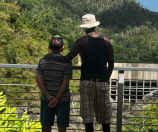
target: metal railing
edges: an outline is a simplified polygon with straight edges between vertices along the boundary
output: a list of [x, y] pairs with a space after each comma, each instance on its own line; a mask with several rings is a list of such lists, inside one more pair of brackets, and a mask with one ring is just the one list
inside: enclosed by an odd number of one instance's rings
[[[124, 76], [124, 72], [127, 71], [151, 71], [158, 72], [158, 68], [154, 68], [134, 67], [116, 67], [113, 69], [118, 71], [118, 80], [114, 80], [117, 84], [114, 88], [111, 84], [113, 80], [109, 80], [109, 87], [111, 90], [114, 89], [118, 92], [115, 95], [118, 101], [113, 101], [112, 104], [116, 107], [113, 107], [112, 112], [115, 113], [112, 117], [112, 121], [111, 125], [112, 127], [112, 131], [122, 132], [123, 131], [123, 126], [138, 126], [136, 127], [142, 126], [142, 124], [132, 123], [133, 122], [129, 119], [138, 119], [136, 118], [143, 119], [155, 119], [158, 117], [144, 117], [140, 115], [140, 117], [131, 115], [133, 116], [132, 117], [124, 114], [124, 113], [131, 114], [131, 112], [137, 113], [138, 112], [143, 112], [147, 111], [154, 112], [158, 112], [157, 110], [137, 109], [131, 109], [131, 104], [134, 108], [135, 105], [140, 104], [146, 105], [147, 104], [155, 105], [154, 104], [158, 105], [158, 103], [150, 102], [124, 102], [124, 96], [129, 96], [136, 97], [140, 95], [132, 95], [124, 94], [125, 87], [124, 81], [125, 83]], [[28, 89], [36, 87], [39, 87], [35, 84], [24, 84], [25, 83], [20, 84], [16, 82], [12, 81], [13, 83], [8, 84], [3, 82], [3, 79], [13, 79], [11, 80], [18, 79], [34, 79], [35, 81], [35, 76], [28, 76], [28, 77], [19, 75], [20, 76], [9, 75], [6, 72], [2, 71], [0, 77], [1, 80], [0, 87], [16, 87], [16, 89], [20, 89], [15, 91], [9, 90], [1, 90], [0, 92], [4, 92], [7, 95], [16, 93], [17, 95], [22, 94], [30, 94], [34, 97], [39, 97], [40, 91], [32, 91], [34, 90], [29, 91]], [[67, 130], [72, 131], [84, 131], [84, 125], [82, 124], [82, 120], [80, 119], [79, 110], [79, 101], [80, 103], [79, 97], [77, 93], [72, 93], [71, 104], [71, 111], [72, 111], [70, 115], [70, 124], [74, 124], [74, 126], [70, 126]], [[19, 71], [23, 69], [36, 69], [37, 65], [32, 65], [12, 64], [0, 64], [0, 68], [6, 69], [7, 68], [19, 68]], [[20, 98], [20, 99], [16, 97], [14, 98], [9, 98], [8, 96], [7, 100], [14, 101], [40, 101], [40, 99], [39, 98]], [[36, 108], [40, 109], [40, 106], [36, 106], [32, 105], [31, 106], [27, 105], [23, 104], [24, 105], [10, 105], [10, 107], [19, 107], [24, 109], [29, 108]], [[100, 124], [94, 121], [95, 131], [101, 131]], [[143, 126], [153, 126], [158, 127], [158, 124], [153, 124], [147, 123], [149, 124], [143, 124]], [[73, 70], [80, 70], [80, 66], [73, 66]], [[75, 89], [79, 89], [78, 88], [77, 84], [76, 86], [70, 86], [70, 90], [71, 88]], [[35, 113], [31, 113], [31, 115], [38, 115], [41, 113], [37, 112], [33, 112]], [[138, 90], [142, 88], [131, 88], [130, 86], [129, 90], [135, 89]], [[124, 109], [124, 103], [130, 109]], [[57, 127], [53, 127], [50, 129], [54, 130], [57, 130]], [[75, 79], [72, 80], [74, 81], [79, 81], [79, 78]], [[10, 113], [13, 114], [17, 114], [19, 115], [24, 113]], [[73, 127], [77, 124], [79, 125], [79, 127]], [[7, 75], [3, 77], [3, 72]], [[23, 88], [25, 88], [25, 91], [22, 91]], [[8, 120], [10, 121], [15, 121], [17, 120]], [[0, 125], [0, 129], [6, 127], [1, 127]], [[29, 75], [30, 73], [31, 72], [27, 71]], [[2, 113], [5, 114], [11, 114], [9, 113]], [[110, 96], [114, 96], [111, 94], [110, 92]], [[13, 128], [11, 127], [6, 126], [9, 128]], [[42, 129], [40, 128], [35, 128], [36, 129]], [[158, 87], [154, 88], [152, 89], [158, 89], [156, 88]], [[18, 75], [17, 70], [16, 73]], [[2, 107], [4, 106], [0, 106], [0, 108]], [[30, 129], [34, 129], [34, 128], [30, 128]], [[144, 131], [143, 128], [142, 131]]]

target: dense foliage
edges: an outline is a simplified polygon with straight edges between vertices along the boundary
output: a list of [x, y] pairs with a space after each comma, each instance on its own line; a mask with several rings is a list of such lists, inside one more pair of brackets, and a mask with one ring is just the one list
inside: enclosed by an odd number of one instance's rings
[[[157, 119], [158, 115], [157, 110], [158, 110], [158, 106], [157, 104], [153, 104], [151, 105], [150, 105], [143, 110], [145, 111], [141, 111], [135, 112], [135, 116], [137, 117], [141, 117], [139, 118], [135, 118], [127, 119], [127, 123], [128, 122], [127, 124], [130, 124], [132, 125], [125, 125], [124, 124], [123, 130], [126, 131], [136, 131], [140, 132], [138, 131], [149, 132], [157, 132], [158, 130], [158, 126], [157, 128], [158, 122], [158, 117]], [[151, 103], [158, 103], [158, 102], [152, 102], [154, 101], [150, 102]], [[136, 124], [134, 125], [133, 126], [132, 124]]]
[[98, 16], [101, 22], [101, 26], [103, 27], [107, 27], [111, 28], [114, 32], [126, 31], [126, 30], [131, 28], [134, 27], [139, 27], [142, 25], [158, 27], [158, 22], [157, 24], [158, 18], [158, 12], [152, 12], [149, 10], [145, 8], [138, 3], [133, 1], [129, 1], [123, 0], [125, 1], [116, 6], [111, 7], [109, 10], [106, 10], [102, 12]]
[[7, 132], [20, 132], [18, 131], [25, 132], [41, 132], [41, 125], [39, 121], [39, 119], [30, 121], [29, 116], [28, 114], [27, 116], [27, 111], [24, 112], [21, 118], [19, 117], [20, 118], [15, 117], [18, 115], [15, 114], [16, 110], [16, 107], [9, 107], [4, 105], [6, 105], [6, 101], [7, 99], [5, 95], [4, 96], [2, 92], [0, 92], [0, 106], [1, 104], [0, 111], [0, 121], [1, 119], [0, 124], [0, 131]]
[[153, 63], [157, 63], [158, 61], [158, 31], [156, 28], [152, 27], [149, 28], [148, 26], [143, 26], [139, 27], [135, 27], [130, 29], [125, 32], [121, 32], [120, 34], [115, 34], [115, 40], [113, 40], [113, 44], [115, 53], [115, 61], [118, 62], [138, 62]]

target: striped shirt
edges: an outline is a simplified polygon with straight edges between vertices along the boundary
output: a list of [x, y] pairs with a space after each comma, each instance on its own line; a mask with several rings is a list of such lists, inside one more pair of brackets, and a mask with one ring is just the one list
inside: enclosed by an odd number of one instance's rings
[[[38, 66], [35, 73], [38, 75], [42, 75], [43, 79], [43, 82], [46, 88], [50, 94], [51, 95], [56, 97], [63, 82], [63, 81], [65, 78], [72, 79], [72, 62], [67, 63], [63, 63], [57, 62], [53, 60], [46, 60], [42, 58], [41, 58], [39, 62]], [[70, 96], [69, 87], [70, 86], [68, 86], [65, 91], [62, 95], [59, 100], [59, 102], [64, 101], [69, 101]], [[46, 96], [42, 93], [41, 94], [41, 100], [48, 100]], [[64, 56], [61, 54], [56, 54], [52, 53], [53, 56]]]

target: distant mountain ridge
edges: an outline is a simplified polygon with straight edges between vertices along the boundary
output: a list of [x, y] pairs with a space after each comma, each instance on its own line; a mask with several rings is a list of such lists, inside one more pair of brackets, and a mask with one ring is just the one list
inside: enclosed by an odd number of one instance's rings
[[81, 22], [81, 17], [86, 14], [91, 13], [95, 14], [98, 20], [99, 19], [100, 20], [102, 28], [107, 28], [105, 27], [112, 28], [115, 32], [115, 30], [118, 32], [123, 29], [131, 27], [140, 26], [144, 24], [153, 25], [151, 26], [158, 27], [158, 13], [156, 12], [152, 12], [147, 9], [144, 8], [134, 0], [82, 0], [78, 1], [78, 0], [47, 0], [38, 0], [40, 1], [32, 0], [5, 0], [5, 2], [14, 3], [19, 6], [24, 10], [30, 13], [34, 17], [40, 16], [41, 15], [44, 20], [42, 20], [42, 23], [47, 26], [52, 24], [51, 20], [49, 20], [55, 18], [58, 20], [62, 20], [65, 18], [72, 18], [73, 21], [77, 21]]
[[118, 32], [123, 29], [130, 29], [128, 28], [133, 27], [137, 26], [138, 27], [142, 25], [151, 26], [158, 28], [158, 12], [153, 12], [147, 9], [142, 7], [141, 5], [134, 1], [129, 1], [131, 2], [124, 1], [124, 2], [120, 4], [116, 7], [112, 7], [112, 8], [101, 13], [98, 17], [100, 19], [102, 27], [108, 27], [113, 29]]

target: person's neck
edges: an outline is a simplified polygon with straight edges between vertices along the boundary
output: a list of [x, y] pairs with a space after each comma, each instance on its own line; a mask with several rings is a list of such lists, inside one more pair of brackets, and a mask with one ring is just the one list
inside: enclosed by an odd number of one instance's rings
[[86, 31], [86, 35], [90, 35], [95, 34], [97, 33], [95, 31], [91, 31], [91, 32]]
[[87, 35], [94, 37], [97, 37], [101, 34], [98, 34], [94, 31], [90, 32], [86, 32], [86, 36]]
[[60, 52], [56, 51], [52, 51], [52, 53], [56, 54], [60, 54]]

